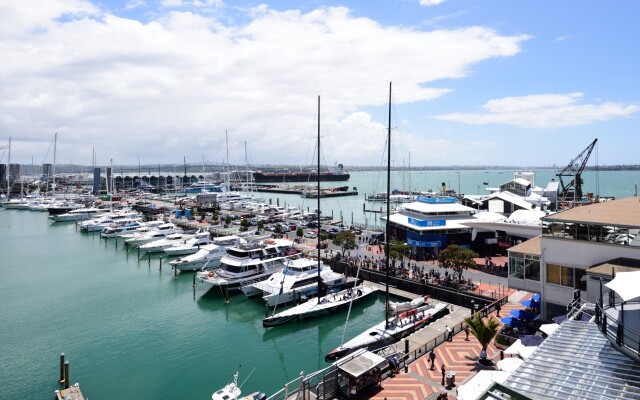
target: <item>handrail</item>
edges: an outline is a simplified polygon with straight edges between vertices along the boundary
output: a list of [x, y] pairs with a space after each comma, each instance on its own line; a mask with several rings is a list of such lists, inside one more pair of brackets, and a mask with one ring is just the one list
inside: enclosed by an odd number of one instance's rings
[[[617, 320], [612, 319], [607, 313], [607, 309], [616, 308], [616, 305], [633, 304], [640, 304], [640, 301], [615, 302], [615, 299], [608, 294], [612, 291], [608, 290], [607, 292], [603, 292], [596, 300], [595, 309], [596, 313], [595, 317], [595, 321], [604, 336], [623, 353], [639, 362], [640, 360], [640, 332]], [[609, 297], [609, 301], [604, 302], [605, 293]]]

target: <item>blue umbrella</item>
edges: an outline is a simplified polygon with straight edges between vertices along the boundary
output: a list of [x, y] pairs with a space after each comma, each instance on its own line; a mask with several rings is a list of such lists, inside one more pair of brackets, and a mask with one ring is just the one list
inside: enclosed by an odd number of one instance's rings
[[535, 301], [540, 301], [541, 299], [541, 298], [540, 294], [534, 294], [531, 299]]
[[552, 320], [553, 321], [558, 324], [560, 324], [566, 320], [567, 318], [567, 316], [565, 315], [560, 315], [562, 316], [553, 317]]
[[540, 304], [538, 301], [534, 301], [533, 299], [529, 300], [528, 300], [521, 302], [521, 304], [529, 308], [540, 308]]
[[519, 325], [518, 321], [514, 318], [510, 317], [505, 317], [501, 319], [501, 322], [505, 325], [509, 326], [514, 327]]
[[526, 336], [522, 336], [519, 338], [521, 342], [524, 346], [538, 346], [545, 339], [540, 336], [532, 335], [524, 335]]
[[513, 310], [509, 313], [514, 317], [520, 319], [526, 320], [530, 320], [534, 318], [534, 315], [524, 310]]

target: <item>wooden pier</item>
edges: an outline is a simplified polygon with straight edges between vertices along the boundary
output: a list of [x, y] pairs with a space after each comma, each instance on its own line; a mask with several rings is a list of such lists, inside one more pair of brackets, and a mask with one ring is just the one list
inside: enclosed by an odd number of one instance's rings
[[55, 392], [57, 400], [84, 400], [84, 397], [80, 389], [78, 383], [66, 389], [56, 390]]

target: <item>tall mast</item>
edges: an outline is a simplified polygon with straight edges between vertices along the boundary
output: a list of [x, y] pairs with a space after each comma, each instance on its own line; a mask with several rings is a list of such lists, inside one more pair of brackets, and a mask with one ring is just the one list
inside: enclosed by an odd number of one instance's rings
[[10, 197], [10, 172], [9, 174], [10, 168], [11, 148], [11, 137], [9, 138], [8, 147], [8, 155], [6, 169], [5, 173], [6, 175], [7, 187], [6, 200], [8, 201]]
[[387, 214], [386, 223], [385, 263], [386, 269], [386, 281], [385, 304], [385, 328], [388, 328], [389, 308], [389, 290], [390, 268], [389, 247], [390, 239], [390, 224], [389, 220], [390, 216], [390, 174], [391, 160], [390, 156], [391, 146], [391, 102], [392, 84], [390, 81], [389, 90], [389, 104], [388, 119], [387, 158], [387, 189], [386, 216]]
[[230, 188], [230, 175], [229, 177], [230, 172], [229, 153], [228, 133], [226, 129], [225, 131], [226, 147], [226, 161], [227, 169], [226, 167], [227, 172], [225, 180], [225, 190], [229, 190]]
[[55, 170], [56, 163], [57, 143], [57, 137], [58, 133], [56, 132], [54, 135], [54, 153], [53, 157], [52, 176], [52, 187], [51, 185], [52, 191], [52, 197], [54, 197], [55, 193], [55, 185], [56, 187], [55, 178], [56, 175]]
[[320, 254], [321, 248], [320, 244], [321, 240], [320, 238], [321, 224], [320, 201], [320, 135], [320, 96], [318, 96], [317, 137], [317, 204], [317, 224], [318, 234], [317, 238], [318, 242], [318, 263], [317, 267], [318, 271], [318, 304], [320, 304], [322, 279], [321, 278], [321, 259]]

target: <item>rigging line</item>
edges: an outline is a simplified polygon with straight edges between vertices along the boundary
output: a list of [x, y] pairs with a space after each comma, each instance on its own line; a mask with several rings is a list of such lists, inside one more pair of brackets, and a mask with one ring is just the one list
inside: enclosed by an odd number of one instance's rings
[[254, 367], [254, 368], [244, 381], [242, 383], [239, 387], [239, 388], [243, 388], [242, 387], [250, 377], [256, 369], [256, 367]]
[[353, 288], [352, 290], [347, 317], [343, 331], [343, 333], [341, 341], [341, 345], [344, 344], [344, 340], [346, 332], [348, 321], [349, 320], [352, 307], [353, 300], [356, 293], [356, 289], [360, 270], [360, 265], [357, 270]]
[[43, 165], [45, 163], [49, 153], [51, 151], [51, 147], [53, 146], [55, 140], [55, 136], [50, 143], [50, 145], [44, 158], [42, 162]]

